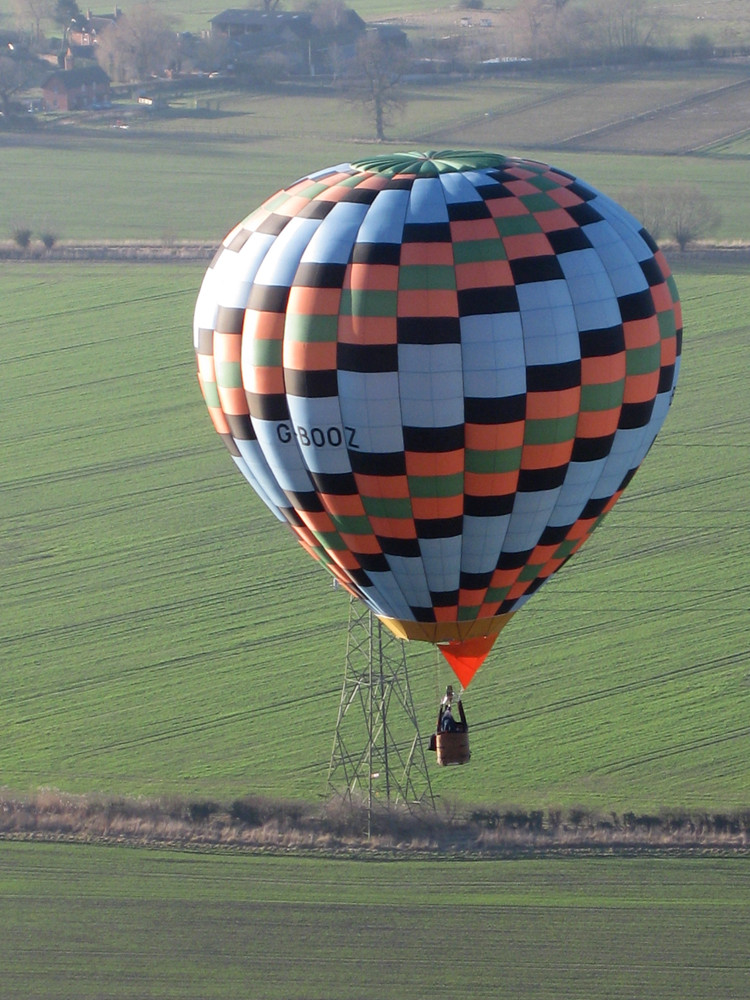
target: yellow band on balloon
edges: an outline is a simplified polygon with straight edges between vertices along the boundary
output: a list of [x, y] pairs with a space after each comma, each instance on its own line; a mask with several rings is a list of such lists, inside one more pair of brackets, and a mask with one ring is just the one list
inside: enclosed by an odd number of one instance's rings
[[463, 622], [445, 622], [427, 623], [389, 618], [384, 616], [378, 616], [381, 623], [400, 639], [438, 643], [452, 641], [461, 641], [474, 638], [496, 635], [507, 625], [515, 611], [492, 617]]

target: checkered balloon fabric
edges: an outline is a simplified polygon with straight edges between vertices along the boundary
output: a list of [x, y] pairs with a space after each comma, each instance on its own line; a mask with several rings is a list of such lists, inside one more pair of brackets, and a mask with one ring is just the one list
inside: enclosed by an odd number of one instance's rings
[[266, 202], [228, 234], [205, 277], [196, 306], [194, 332], [200, 384], [213, 421], [240, 470], [279, 519], [288, 522], [300, 542], [399, 635], [438, 643], [495, 634], [540, 585], [581, 546], [620, 495], [647, 453], [668, 411], [678, 373], [682, 329], [678, 295], [665, 258], [639, 223], [614, 201], [564, 171], [538, 163], [484, 152], [398, 153], [331, 167], [301, 179]]

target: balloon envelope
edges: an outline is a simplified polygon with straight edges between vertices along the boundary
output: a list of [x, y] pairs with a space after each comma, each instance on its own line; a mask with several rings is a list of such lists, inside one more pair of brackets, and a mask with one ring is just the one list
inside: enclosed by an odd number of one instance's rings
[[289, 524], [300, 542], [400, 637], [439, 644], [466, 685], [510, 616], [583, 544], [626, 486], [648, 451], [668, 411], [677, 377], [682, 340], [678, 294], [664, 257], [639, 223], [613, 201], [563, 170], [481, 151], [393, 154], [331, 167], [302, 178], [267, 201], [229, 233], [204, 278], [195, 311], [194, 334], [200, 384], [214, 424], [241, 471], [277, 518]]

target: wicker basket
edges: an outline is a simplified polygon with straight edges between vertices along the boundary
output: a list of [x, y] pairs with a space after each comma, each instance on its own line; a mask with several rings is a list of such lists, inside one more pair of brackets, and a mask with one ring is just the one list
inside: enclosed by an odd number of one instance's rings
[[468, 732], [438, 732], [436, 736], [437, 763], [442, 766], [463, 764], [468, 762], [471, 755], [469, 745]]

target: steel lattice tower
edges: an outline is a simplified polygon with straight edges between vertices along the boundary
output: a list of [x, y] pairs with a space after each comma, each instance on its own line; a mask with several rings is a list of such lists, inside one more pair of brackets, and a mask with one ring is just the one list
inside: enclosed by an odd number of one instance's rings
[[391, 634], [361, 601], [350, 599], [344, 680], [328, 777], [329, 790], [351, 801], [366, 801], [370, 818], [375, 802], [387, 806], [401, 803], [409, 807], [419, 805], [434, 809], [435, 804], [420, 731], [409, 684], [404, 643]]

